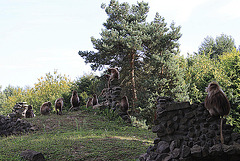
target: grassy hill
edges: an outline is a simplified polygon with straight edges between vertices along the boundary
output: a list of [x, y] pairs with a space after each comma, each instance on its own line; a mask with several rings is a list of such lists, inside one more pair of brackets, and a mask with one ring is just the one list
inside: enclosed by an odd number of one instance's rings
[[100, 112], [92, 109], [81, 109], [81, 111], [73, 112], [66, 112], [61, 116], [52, 113], [50, 116], [39, 116], [26, 120], [32, 123], [37, 129], [35, 132], [17, 136], [1, 137], [0, 140], [0, 159], [5, 161], [10, 160], [21, 160], [20, 153], [26, 149], [30, 149], [42, 153], [47, 160], [53, 160], [57, 161], [62, 160], [126, 160], [138, 160], [139, 155], [143, 154], [152, 143], [156, 135], [149, 130], [135, 127], [125, 124], [120, 118], [113, 121], [108, 120], [112, 117], [110, 113], [100, 114]]

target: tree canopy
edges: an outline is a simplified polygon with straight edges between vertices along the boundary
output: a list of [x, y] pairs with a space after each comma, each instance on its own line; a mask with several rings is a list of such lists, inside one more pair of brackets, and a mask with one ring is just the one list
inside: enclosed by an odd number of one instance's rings
[[92, 51], [79, 51], [79, 55], [84, 58], [86, 63], [91, 63], [92, 70], [101, 70], [106, 65], [119, 68], [121, 72], [121, 78], [124, 79], [125, 83], [130, 85], [130, 91], [133, 102], [137, 101], [136, 81], [141, 73], [147, 72], [145, 67], [151, 65], [151, 61], [157, 56], [157, 57], [165, 55], [164, 59], [170, 58], [172, 54], [176, 54], [179, 49], [178, 41], [181, 36], [180, 31], [180, 26], [176, 28], [173, 22], [168, 29], [164, 18], [157, 13], [153, 21], [149, 23], [146, 20], [149, 9], [148, 3], [143, 2], [139, 2], [135, 5], [130, 6], [128, 3], [120, 3], [114, 0], [111, 0], [109, 6], [103, 5], [102, 6], [108, 16], [108, 17], [105, 23], [103, 23], [104, 28], [100, 34], [102, 38], [96, 39], [91, 37], [92, 44], [96, 52]]
[[207, 54], [211, 53], [210, 56], [211, 58], [215, 57], [215, 58], [219, 55], [221, 55], [226, 52], [230, 52], [235, 48], [236, 48], [234, 40], [232, 37], [224, 34], [219, 35], [221, 36], [217, 36], [215, 40], [212, 37], [208, 36], [207, 36], [201, 44], [198, 50], [198, 53], [201, 54]]

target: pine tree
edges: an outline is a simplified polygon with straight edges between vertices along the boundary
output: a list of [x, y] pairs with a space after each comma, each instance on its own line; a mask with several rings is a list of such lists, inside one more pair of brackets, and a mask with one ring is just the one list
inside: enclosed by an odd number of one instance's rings
[[[128, 3], [119, 4], [119, 1], [111, 0], [109, 6], [103, 5], [102, 6], [108, 16], [107, 21], [102, 25], [106, 28], [102, 29], [102, 30], [100, 39], [91, 38], [93, 45], [97, 52], [91, 51], [79, 51], [79, 55], [84, 58], [86, 63], [91, 63], [92, 70], [101, 70], [106, 65], [119, 68], [121, 72], [121, 79], [124, 85], [124, 89], [123, 91], [132, 97], [132, 101], [133, 108], [137, 99], [138, 91], [141, 87], [142, 83], [142, 75], [151, 72], [153, 77], [155, 71], [158, 72], [160, 68], [165, 66], [161, 64], [157, 65], [157, 61], [154, 62], [154, 56], [164, 60], [162, 63], [178, 52], [179, 45], [177, 41], [181, 36], [180, 31], [180, 27], [176, 27], [172, 23], [169, 29], [162, 17], [157, 13], [153, 22], [147, 24], [146, 20], [149, 9], [148, 3], [143, 2], [139, 2], [135, 5], [130, 6]], [[147, 65], [154, 69], [147, 68]]]
[[93, 70], [102, 69], [103, 65], [108, 65], [112, 67], [119, 67], [120, 70], [129, 72], [123, 72], [127, 75], [123, 75], [123, 77], [131, 76], [131, 83], [133, 95], [133, 100], [137, 99], [135, 80], [135, 67], [138, 63], [139, 55], [138, 51], [142, 50], [143, 43], [142, 40], [144, 37], [144, 30], [145, 26], [144, 24], [146, 20], [147, 14], [149, 10], [148, 4], [143, 2], [138, 2], [137, 5], [132, 5], [132, 7], [127, 3], [119, 4], [119, 1], [111, 0], [108, 7], [102, 6], [105, 10], [106, 14], [108, 15], [108, 19], [106, 21], [103, 25], [106, 29], [103, 29], [101, 34], [102, 38], [100, 39], [95, 39], [94, 37], [90, 37], [94, 47], [98, 52], [89, 51], [79, 51], [79, 55], [83, 57], [86, 63], [94, 63], [91, 66]]

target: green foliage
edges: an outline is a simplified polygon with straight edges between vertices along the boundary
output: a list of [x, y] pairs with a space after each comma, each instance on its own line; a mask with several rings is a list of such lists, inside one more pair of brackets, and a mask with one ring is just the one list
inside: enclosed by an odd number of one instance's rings
[[[39, 107], [41, 106], [43, 102], [49, 101], [54, 105], [56, 99], [62, 97], [63, 94], [66, 93], [70, 92], [71, 84], [71, 82], [69, 78], [68, 78], [64, 75], [58, 74], [55, 70], [53, 76], [51, 73], [47, 73], [45, 77], [42, 77], [37, 80], [40, 81], [33, 86], [35, 87], [28, 91], [26, 92], [29, 92], [29, 96], [30, 98], [28, 98], [25, 100], [29, 103], [27, 104], [32, 104], [36, 106], [34, 107]], [[31, 93], [33, 94], [33, 98], [35, 98], [36, 99], [31, 99], [31, 95]]]
[[[118, 67], [121, 71], [122, 78], [124, 78], [124, 81], [125, 89], [129, 89], [127, 93], [131, 93], [133, 100], [136, 100], [135, 71], [137, 66], [141, 66], [140, 56], [146, 54], [141, 51], [143, 51], [144, 41], [147, 37], [146, 26], [146, 19], [149, 8], [148, 4], [144, 2], [139, 2], [135, 5], [130, 6], [128, 3], [124, 3], [120, 4], [118, 1], [112, 0], [108, 6], [102, 4], [102, 8], [106, 10], [105, 11], [108, 17], [106, 21], [103, 25], [106, 29], [102, 29], [101, 39], [96, 39], [92, 36], [91, 39], [92, 43], [97, 52], [91, 51], [79, 51], [79, 55], [84, 58], [86, 63], [91, 63], [92, 70], [101, 70], [105, 65], [109, 65], [111, 67]], [[129, 84], [127, 87], [125, 84]]]
[[[92, 74], [88, 74], [90, 75], [85, 75], [76, 79], [72, 84], [71, 89], [71, 91], [75, 90], [79, 93], [78, 94], [80, 100], [80, 104], [81, 106], [86, 105], [88, 98], [93, 96], [93, 94], [95, 94], [99, 95], [101, 91], [102, 88], [99, 87], [100, 82], [100, 78], [99, 77]], [[63, 96], [65, 100], [70, 100], [71, 96], [72, 96], [72, 92], [69, 93]], [[66, 106], [70, 108], [71, 107], [70, 102], [66, 102]]]
[[44, 102], [50, 101], [54, 107], [55, 100], [58, 98], [62, 97], [63, 94], [71, 92], [70, 91], [71, 85], [71, 81], [64, 75], [58, 74], [56, 70], [52, 76], [51, 72], [47, 73], [45, 77], [41, 77], [38, 79], [38, 83], [35, 84], [33, 88], [28, 87], [24, 89], [19, 87], [15, 87], [9, 86], [2, 92], [6, 94], [6, 99], [3, 103], [2, 107], [4, 108], [0, 109], [0, 113], [5, 115], [11, 112], [12, 109], [14, 105], [18, 102], [27, 102], [30, 106], [31, 104], [35, 113], [38, 113], [41, 106]]
[[[209, 55], [197, 55], [189, 56], [187, 59], [187, 63], [185, 77], [186, 83], [190, 84], [189, 85], [189, 91], [188, 91], [191, 102], [203, 102], [206, 95], [205, 89], [211, 81], [217, 81], [221, 86], [226, 87], [227, 87], [228, 83], [228, 79], [226, 73], [225, 75], [225, 71], [219, 66], [219, 62], [215, 59], [210, 59], [210, 55], [211, 53], [207, 54]], [[225, 88], [222, 89], [225, 90]]]
[[207, 54], [211, 53], [210, 56], [212, 58], [216, 58], [220, 55], [221, 55], [226, 52], [230, 52], [235, 48], [236, 48], [234, 41], [234, 39], [230, 36], [224, 35], [226, 34], [221, 34], [221, 36], [216, 37], [215, 41], [212, 37], [206, 37], [200, 46], [198, 52], [198, 54]]
[[144, 36], [144, 31], [143, 31], [145, 27], [144, 23], [146, 19], [149, 8], [147, 3], [143, 2], [140, 2], [136, 5], [131, 6], [127, 3], [119, 4], [119, 1], [111, 0], [109, 6], [104, 5], [103, 10], [104, 8], [108, 17], [106, 21], [103, 25], [106, 29], [102, 29], [102, 33], [100, 33], [102, 39], [96, 39], [92, 36], [91, 39], [93, 46], [98, 52], [90, 51], [91, 52], [85, 51], [79, 51], [79, 55], [84, 58], [86, 63], [90, 63], [93, 70], [101, 69], [105, 65], [109, 65], [113, 67], [117, 66], [121, 68], [128, 62], [129, 64], [130, 53], [136, 54], [136, 50], [142, 50], [142, 40]]
[[3, 104], [6, 99], [6, 95], [5, 95], [3, 91], [2, 93], [2, 86], [0, 84], [0, 110], [3, 106]]
[[[187, 86], [184, 81], [181, 70], [173, 57], [179, 52], [179, 45], [178, 41], [181, 37], [180, 26], [175, 26], [174, 22], [168, 28], [164, 18], [157, 13], [153, 21], [149, 23], [146, 20], [149, 9], [148, 3], [143, 2], [139, 2], [135, 5], [130, 6], [128, 3], [120, 3], [114, 0], [111, 0], [109, 5], [102, 5], [108, 17], [105, 23], [103, 23], [104, 28], [101, 33], [101, 38], [97, 39], [91, 37], [92, 44], [96, 51], [79, 51], [79, 55], [84, 58], [86, 63], [90, 63], [93, 70], [101, 69], [106, 65], [113, 67], [119, 67], [121, 75], [122, 94], [128, 96], [130, 104], [133, 108], [147, 108], [151, 102], [148, 98], [154, 99], [157, 95], [173, 95], [176, 99], [187, 100], [188, 98], [186, 91]], [[156, 96], [153, 93], [156, 93]]]
[[123, 119], [119, 116], [117, 112], [116, 112], [111, 109], [105, 109], [99, 112], [108, 119], [108, 120], [117, 122], [119, 124], [125, 124]]
[[240, 122], [239, 116], [240, 110], [239, 102], [240, 98], [240, 78], [239, 80], [240, 72], [240, 52], [235, 49], [230, 52], [223, 53], [216, 58], [211, 58], [211, 53], [206, 54], [202, 55], [195, 55], [187, 57], [187, 63], [185, 77], [186, 83], [190, 84], [189, 85], [189, 91], [188, 91], [191, 102], [203, 102], [206, 95], [205, 89], [211, 81], [217, 81], [220, 85], [223, 90], [226, 94], [228, 98], [231, 103], [231, 112], [228, 118], [229, 123], [236, 126], [236, 130], [240, 131], [240, 126], [239, 122]]
[[21, 88], [19, 87], [15, 87], [9, 86], [2, 92], [5, 94], [5, 98], [7, 98], [3, 101], [2, 105], [2, 109], [0, 109], [0, 114], [5, 115], [6, 115], [11, 112], [12, 112], [12, 109], [17, 102], [24, 102], [24, 99], [26, 95], [25, 91]]
[[152, 125], [155, 118], [156, 102], [157, 97], [162, 96], [167, 96], [171, 97], [177, 101], [189, 101], [188, 92], [188, 84], [184, 81], [184, 76], [183, 57], [176, 55], [167, 54], [162, 56], [154, 55], [150, 62], [151, 66], [148, 66], [148, 69], [145, 70], [149, 72], [144, 73], [144, 77], [142, 78], [142, 82], [141, 87], [145, 87], [140, 89], [141, 91], [139, 95], [141, 102], [139, 102], [139, 108], [141, 112], [141, 117], [146, 121], [147, 125]]
[[238, 129], [239, 132], [240, 130], [240, 52], [235, 49], [231, 51], [233, 52], [225, 53], [223, 53], [220, 57], [219, 55], [219, 60], [221, 65], [224, 69], [229, 80], [229, 84], [225, 91], [231, 103], [231, 118], [229, 119], [231, 124], [236, 125]]

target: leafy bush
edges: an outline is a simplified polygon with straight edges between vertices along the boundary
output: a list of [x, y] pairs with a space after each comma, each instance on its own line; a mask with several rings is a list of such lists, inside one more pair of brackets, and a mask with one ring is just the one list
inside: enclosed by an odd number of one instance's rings
[[64, 75], [58, 74], [57, 71], [54, 71], [53, 76], [50, 72], [45, 75], [45, 77], [41, 77], [38, 79], [38, 83], [35, 84], [33, 88], [29, 87], [26, 87], [25, 89], [18, 87], [14, 87], [10, 86], [5, 89], [4, 92], [7, 98], [3, 103], [2, 105], [2, 109], [0, 109], [0, 114], [4, 114], [5, 115], [11, 112], [12, 109], [14, 105], [18, 102], [27, 102], [30, 106], [31, 104], [35, 113], [39, 113], [39, 110], [42, 104], [47, 101], [50, 101], [54, 107], [55, 100], [65, 94], [70, 92], [70, 89], [72, 84], [69, 78], [68, 78]]
[[78, 78], [74, 81], [72, 86], [72, 90], [76, 90], [80, 99], [80, 105], [86, 105], [88, 98], [93, 96], [93, 94], [95, 94], [99, 95], [101, 89], [97, 87], [100, 81], [99, 77], [92, 74], [88, 74]]
[[224, 70], [227, 76], [229, 82], [225, 92], [226, 92], [227, 95], [231, 103], [231, 113], [229, 119], [230, 124], [235, 125], [237, 130], [240, 131], [240, 87], [240, 52], [235, 49], [231, 52], [222, 54], [219, 58], [220, 63]]

